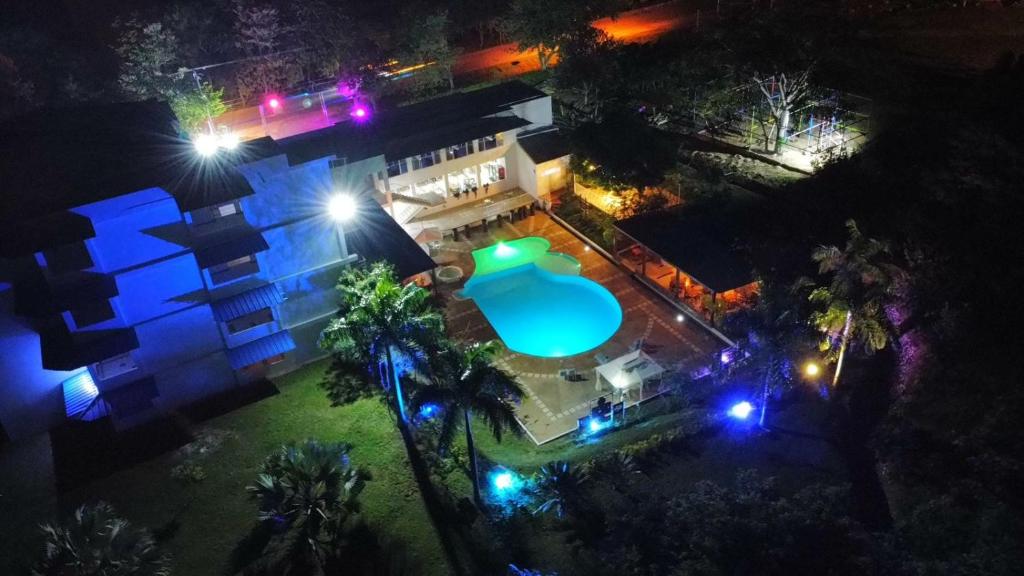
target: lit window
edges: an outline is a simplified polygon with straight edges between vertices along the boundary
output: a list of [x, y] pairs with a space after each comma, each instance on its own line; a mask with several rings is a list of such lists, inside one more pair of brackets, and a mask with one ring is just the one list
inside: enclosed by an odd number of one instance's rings
[[220, 284], [246, 276], [257, 273], [259, 268], [255, 255], [247, 255], [227, 262], [210, 267], [209, 272], [213, 284]]
[[94, 369], [98, 378], [102, 380], [106, 380], [136, 370], [138, 367], [133, 358], [130, 352], [96, 363]]
[[432, 166], [441, 162], [441, 154], [439, 150], [434, 150], [432, 151], [426, 152], [416, 156], [412, 157], [412, 161], [413, 169], [416, 170]]
[[226, 217], [237, 213], [237, 208], [234, 203], [230, 203], [217, 207], [217, 210], [219, 217]]
[[406, 159], [402, 159], [400, 160], [392, 161], [388, 162], [387, 167], [387, 173], [389, 177], [394, 177], [406, 173], [408, 170], [408, 165]]
[[457, 145], [451, 146], [447, 148], [447, 159], [452, 160], [463, 157], [473, 153], [473, 142], [466, 142]]
[[503, 144], [503, 135], [499, 133], [499, 134], [484, 137], [477, 140], [477, 150], [480, 151], [488, 150], [496, 148]]
[[498, 158], [492, 161], [484, 163], [480, 165], [480, 174], [481, 180], [485, 185], [503, 180], [507, 177], [505, 159], [503, 158]]

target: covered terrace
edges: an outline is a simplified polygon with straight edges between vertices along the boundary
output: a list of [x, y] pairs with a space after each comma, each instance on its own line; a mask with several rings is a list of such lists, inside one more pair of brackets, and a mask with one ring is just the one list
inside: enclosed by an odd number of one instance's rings
[[616, 259], [643, 281], [673, 300], [686, 306], [709, 322], [716, 325], [730, 312], [752, 306], [760, 289], [743, 245], [744, 233], [755, 216], [761, 202], [744, 199], [713, 205], [690, 205], [641, 215], [615, 222], [613, 253]]

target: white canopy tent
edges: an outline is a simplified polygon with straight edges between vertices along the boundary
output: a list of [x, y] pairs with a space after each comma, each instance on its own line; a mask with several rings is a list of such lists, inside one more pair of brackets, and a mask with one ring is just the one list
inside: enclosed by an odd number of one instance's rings
[[643, 391], [645, 383], [656, 378], [660, 380], [665, 370], [642, 350], [639, 349], [628, 353], [596, 367], [596, 389], [600, 391], [605, 385], [609, 386], [620, 394], [620, 398], [625, 395], [631, 390], [640, 389], [640, 395], [638, 401], [643, 398]]

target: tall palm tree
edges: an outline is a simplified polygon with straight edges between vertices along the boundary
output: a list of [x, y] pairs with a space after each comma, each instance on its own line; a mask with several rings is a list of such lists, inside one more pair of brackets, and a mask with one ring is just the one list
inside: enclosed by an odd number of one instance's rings
[[168, 576], [170, 572], [170, 558], [158, 550], [152, 537], [147, 530], [133, 528], [128, 521], [118, 516], [108, 503], [101, 503], [79, 507], [70, 519], [59, 525], [46, 524], [42, 526], [46, 542], [44, 554], [32, 571], [33, 576]]
[[[833, 352], [837, 363], [832, 386], [838, 385], [844, 358], [851, 341], [858, 341], [869, 354], [882, 349], [891, 338], [892, 327], [885, 314], [885, 305], [893, 300], [899, 284], [904, 275], [903, 271], [892, 263], [888, 245], [884, 242], [864, 236], [853, 219], [846, 221], [848, 239], [844, 249], [833, 246], [821, 246], [813, 251], [812, 258], [818, 265], [819, 274], [832, 274], [829, 284], [813, 288], [808, 300], [824, 308], [811, 314], [812, 323], [828, 336], [822, 347]], [[838, 340], [838, 350], [834, 349]]]
[[421, 386], [414, 398], [416, 408], [428, 404], [435, 404], [443, 409], [438, 444], [442, 449], [450, 446], [457, 431], [461, 428], [465, 430], [475, 501], [482, 506], [476, 448], [472, 428], [473, 415], [477, 416], [485, 422], [499, 443], [505, 431], [518, 435], [523, 434], [515, 418], [515, 405], [524, 395], [523, 389], [512, 375], [494, 365], [499, 347], [494, 340], [463, 347], [448, 343], [431, 361], [431, 385]]
[[414, 284], [401, 285], [390, 265], [379, 262], [367, 268], [351, 268], [342, 275], [337, 285], [340, 298], [340, 313], [321, 333], [319, 343], [321, 348], [333, 353], [344, 362], [365, 367], [364, 376], [379, 379], [396, 413], [403, 431], [406, 418], [405, 401], [401, 388], [400, 371], [397, 362], [400, 358], [416, 363], [424, 361], [429, 352], [435, 348], [443, 333], [442, 317], [429, 301], [429, 292]]
[[542, 466], [535, 476], [535, 489], [541, 501], [535, 513], [555, 512], [556, 517], [561, 518], [566, 514], [579, 510], [585, 497], [584, 491], [590, 477], [580, 468], [566, 461], [552, 461]]
[[250, 495], [259, 502], [259, 519], [274, 531], [270, 547], [270, 561], [276, 573], [322, 573], [331, 554], [335, 551], [349, 519], [358, 509], [357, 498], [364, 484], [361, 475], [351, 464], [348, 456], [349, 446], [343, 443], [324, 444], [314, 440], [308, 440], [302, 443], [286, 445], [266, 459], [255, 484], [246, 488]]

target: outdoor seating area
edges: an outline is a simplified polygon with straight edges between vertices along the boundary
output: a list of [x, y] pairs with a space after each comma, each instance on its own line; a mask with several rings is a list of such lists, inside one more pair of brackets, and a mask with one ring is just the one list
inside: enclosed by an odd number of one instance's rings
[[[621, 305], [623, 317], [621, 326], [609, 340], [589, 351], [568, 357], [546, 358], [507, 352], [500, 357], [499, 365], [515, 374], [526, 389], [527, 396], [517, 410], [517, 416], [533, 442], [541, 444], [577, 431], [579, 419], [588, 415], [599, 398], [612, 394], [612, 401], [619, 402], [618, 393], [598, 371], [602, 365], [626, 373], [626, 409], [656, 396], [668, 386], [686, 379], [722, 347], [722, 343], [697, 324], [677, 321], [678, 311], [634, 280], [616, 264], [603, 257], [540, 210], [532, 215], [502, 226], [474, 230], [469, 237], [445, 238], [438, 247], [435, 260], [461, 268], [469, 279], [474, 271], [473, 250], [529, 236], [543, 237], [551, 243], [550, 251], [564, 253], [579, 261], [582, 266], [581, 275], [606, 287]], [[465, 281], [437, 285], [437, 291], [444, 301], [447, 320], [456, 337], [470, 341], [481, 341], [498, 338], [498, 334], [474, 301], [460, 295]]]

